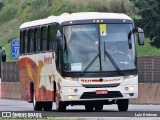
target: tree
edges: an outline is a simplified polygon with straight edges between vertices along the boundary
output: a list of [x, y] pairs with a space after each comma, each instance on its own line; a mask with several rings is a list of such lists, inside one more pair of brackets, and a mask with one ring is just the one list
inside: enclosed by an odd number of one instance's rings
[[145, 32], [145, 36], [150, 38], [150, 39], [154, 41], [150, 44], [158, 48], [160, 48], [160, 13], [159, 15], [160, 9], [160, 1], [158, 0], [131, 0], [139, 10], [138, 9], [138, 13], [142, 18], [139, 22], [141, 27], [143, 28]]
[[4, 2], [3, 4], [2, 0], [0, 0], [0, 9], [1, 11], [4, 6]]

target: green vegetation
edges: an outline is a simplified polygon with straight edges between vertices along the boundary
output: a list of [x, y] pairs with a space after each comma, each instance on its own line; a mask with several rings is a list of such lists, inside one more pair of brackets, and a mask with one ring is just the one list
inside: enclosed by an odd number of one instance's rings
[[[47, 17], [51, 15], [59, 15], [66, 12], [70, 13], [77, 12], [90, 12], [94, 11], [101, 12], [111, 12], [124, 13], [130, 16], [134, 19], [135, 19], [137, 25], [141, 24], [142, 16], [143, 15], [139, 14], [138, 5], [136, 9], [135, 6], [136, 2], [132, 2], [129, 0], [0, 0], [0, 47], [1, 45], [5, 47], [7, 51], [7, 61], [14, 61], [10, 56], [10, 43], [7, 41], [13, 38], [18, 38], [19, 40], [19, 28], [22, 23], [33, 20], [40, 19]], [[144, 47], [138, 47], [138, 55], [160, 55], [159, 51], [157, 48], [150, 46], [150, 42], [154, 43], [148, 39], [147, 39]], [[152, 54], [151, 51], [155, 51]]]
[[160, 56], [160, 49], [157, 48], [151, 45], [154, 41], [152, 41], [148, 38], [146, 39], [145, 40], [145, 44], [146, 45], [142, 46], [137, 45], [137, 55], [140, 56]]

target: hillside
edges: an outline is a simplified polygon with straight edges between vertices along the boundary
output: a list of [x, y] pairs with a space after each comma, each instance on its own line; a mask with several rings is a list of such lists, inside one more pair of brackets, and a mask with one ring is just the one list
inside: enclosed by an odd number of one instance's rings
[[[0, 0], [0, 46], [4, 46], [6, 48], [7, 52], [7, 61], [16, 61], [13, 59], [11, 59], [10, 47], [11, 45], [8, 41], [13, 38], [18, 38], [19, 40], [19, 26], [24, 22], [43, 18], [47, 17], [51, 15], [59, 15], [66, 12], [70, 13], [75, 12], [90, 12], [94, 11], [103, 12], [111, 12], [124, 13], [132, 17], [135, 17], [137, 9], [135, 9], [134, 5], [128, 0], [77, 0]], [[138, 46], [138, 55], [142, 56], [145, 55], [145, 56], [149, 55], [160, 55], [160, 51], [159, 50], [155, 48], [150, 46], [150, 40], [148, 39], [147, 38], [145, 46], [141, 47]], [[154, 51], [154, 54], [152, 52], [150, 51]]]

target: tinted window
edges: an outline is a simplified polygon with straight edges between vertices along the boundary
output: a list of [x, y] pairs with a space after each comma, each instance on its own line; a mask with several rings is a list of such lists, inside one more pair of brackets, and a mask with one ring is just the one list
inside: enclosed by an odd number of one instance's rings
[[25, 29], [24, 38], [24, 44], [23, 42], [24, 49], [24, 53], [27, 53], [27, 44], [28, 46], [27, 40], [28, 36], [27, 35], [28, 31], [26, 30]]
[[23, 49], [23, 40], [24, 42], [23, 35], [23, 31], [20, 31], [20, 53], [22, 53]]
[[32, 53], [33, 52], [34, 40], [34, 30], [32, 30], [34, 29], [30, 30], [30, 34], [29, 37], [30, 35], [30, 39], [29, 42], [30, 40], [29, 47], [29, 53]]
[[55, 42], [57, 31], [58, 29], [56, 25], [51, 25], [50, 28], [50, 33], [49, 37], [50, 35], [49, 39], [50, 37], [49, 44], [49, 49], [51, 50], [55, 49], [53, 47]]
[[28, 30], [27, 35], [27, 53], [31, 52], [30, 51], [30, 30]]
[[38, 28], [37, 27], [35, 35], [36, 37], [36, 51], [40, 51], [40, 47], [41, 37], [41, 30], [42, 29]]
[[42, 43], [42, 51], [48, 50], [47, 49], [47, 27], [43, 27], [43, 31], [42, 35], [43, 34], [42, 41], [43, 45]]

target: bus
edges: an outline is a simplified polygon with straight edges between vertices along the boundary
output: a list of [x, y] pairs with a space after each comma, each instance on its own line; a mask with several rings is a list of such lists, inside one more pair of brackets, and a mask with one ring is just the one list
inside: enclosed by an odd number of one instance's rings
[[119, 111], [128, 111], [129, 99], [136, 98], [138, 97], [138, 79], [137, 64], [136, 43], [136, 39], [138, 39], [139, 46], [144, 44], [144, 33], [142, 29], [134, 26], [133, 20], [128, 16], [124, 14], [114, 13], [86, 12], [81, 13], [65, 13], [59, 16], [51, 16], [47, 18], [23, 23], [20, 27], [20, 45], [19, 68], [19, 73], [21, 85], [21, 94], [23, 99], [33, 104], [34, 110], [52, 110], [53, 102], [55, 102], [54, 106], [59, 112], [66, 111], [67, 105], [84, 105], [86, 111], [99, 110], [103, 110], [103, 105], [116, 104]]

